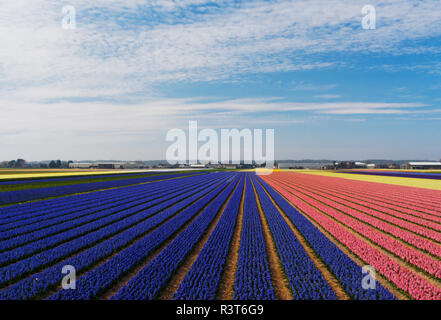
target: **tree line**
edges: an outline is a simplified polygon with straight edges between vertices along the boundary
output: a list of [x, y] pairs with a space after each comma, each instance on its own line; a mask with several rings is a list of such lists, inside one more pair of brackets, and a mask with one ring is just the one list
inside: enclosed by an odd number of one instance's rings
[[18, 168], [16, 169], [25, 168], [69, 168], [69, 164], [73, 162], [73, 161], [52, 160], [48, 162], [31, 163], [27, 163], [26, 160], [19, 158], [19, 159], [7, 161], [3, 161], [0, 163], [0, 167], [3, 168]]

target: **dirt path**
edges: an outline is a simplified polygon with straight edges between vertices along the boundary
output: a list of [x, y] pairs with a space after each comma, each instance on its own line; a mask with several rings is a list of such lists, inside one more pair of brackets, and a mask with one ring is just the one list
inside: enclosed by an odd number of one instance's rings
[[251, 182], [256, 199], [256, 200], [260, 218], [262, 225], [263, 232], [271, 276], [272, 284], [275, 290], [275, 294], [277, 299], [282, 300], [293, 300], [293, 295], [290, 288], [286, 273], [285, 273], [283, 265], [281, 261], [272, 235], [264, 212], [261, 206], [260, 200], [256, 191], [253, 180]]
[[103, 300], [107, 300], [115, 294], [124, 286], [144, 268], [165, 248], [178, 237], [179, 234], [184, 230], [199, 217], [208, 206], [233, 182], [230, 182], [220, 190], [218, 189], [222, 186], [218, 186], [207, 194], [197, 199], [184, 209], [180, 210], [181, 211], [173, 216], [175, 216], [187, 208], [194, 203], [214, 192], [219, 193], [202, 208], [188, 221], [178, 230], [149, 254], [138, 266], [126, 275], [121, 279], [112, 287], [107, 290], [101, 295], [97, 299]]
[[241, 177], [237, 182], [233, 190], [229, 195], [227, 199], [222, 206], [217, 214], [215, 218], [210, 224], [206, 231], [202, 237], [184, 260], [178, 269], [174, 274], [162, 292], [158, 295], [158, 299], [163, 300], [167, 300], [172, 299], [174, 293], [178, 290], [179, 286], [186, 275], [196, 260], [222, 216], [226, 207], [237, 188], [240, 182]]
[[[381, 252], [398, 263], [403, 265], [410, 269], [421, 277], [427, 281], [440, 288], [441, 288], [441, 280], [436, 278], [432, 275], [416, 266], [406, 261], [402, 258], [377, 244], [369, 238], [358, 232], [332, 216], [311, 204], [306, 200], [302, 198], [298, 197], [301, 200], [318, 211], [334, 221], [356, 236], [362, 239]], [[398, 238], [392, 237], [402, 244], [404, 246], [410, 249], [414, 249], [429, 257], [425, 252], [420, 250], [417, 248], [410, 245], [406, 242]], [[310, 198], [314, 200], [347, 216], [351, 217], [351, 216], [341, 211], [323, 203], [312, 197]], [[382, 234], [387, 235], [388, 234], [379, 229], [372, 226], [375, 230]], [[303, 194], [303, 192], [295, 188], [295, 186], [290, 186], [300, 193], [307, 197], [310, 196]], [[357, 221], [366, 225], [368, 224], [354, 218]], [[288, 190], [287, 191], [294, 195], [293, 193]]]
[[317, 268], [322, 274], [324, 278], [332, 288], [336, 295], [339, 300], [349, 300], [350, 297], [345, 291], [334, 274], [330, 271], [326, 265], [319, 256], [312, 248], [304, 237], [274, 200], [266, 190], [263, 186], [262, 187], [272, 202], [286, 222], [298, 240], [309, 257], [313, 262]]
[[[297, 207], [290, 201], [282, 195], [283, 198], [295, 208], [303, 215], [316, 227], [331, 241], [344, 253], [360, 266], [364, 266], [368, 264], [364, 260], [354, 253], [337, 239], [307, 214]], [[399, 289], [382, 275], [377, 273], [376, 277], [377, 281], [379, 281], [381, 285], [387, 289], [400, 300], [408, 300], [412, 298], [406, 293]], [[289, 191], [284, 188], [284, 190]]]
[[240, 240], [243, 223], [243, 215], [244, 203], [246, 188], [246, 180], [245, 180], [237, 220], [226, 261], [226, 264], [220, 280], [220, 286], [217, 293], [217, 299], [222, 300], [232, 300], [234, 297], [234, 286], [235, 274], [237, 269], [238, 263]]

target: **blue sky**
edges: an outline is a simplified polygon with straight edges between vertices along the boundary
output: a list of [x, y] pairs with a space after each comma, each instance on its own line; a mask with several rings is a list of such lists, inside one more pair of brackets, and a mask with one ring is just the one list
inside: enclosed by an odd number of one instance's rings
[[[200, 128], [275, 128], [276, 159], [366, 159], [370, 158], [407, 159], [441, 159], [441, 2], [437, 0], [345, 1], [256, 1], [160, 0], [32, 1], [0, 1], [0, 109], [0, 160], [22, 157], [29, 160], [53, 159], [163, 159], [169, 143], [164, 140], [168, 129], [186, 128], [189, 120], [198, 120]], [[376, 30], [362, 30], [362, 7], [368, 3], [376, 8]], [[61, 26], [64, 5], [72, 5], [76, 11], [76, 30], [64, 30]]]

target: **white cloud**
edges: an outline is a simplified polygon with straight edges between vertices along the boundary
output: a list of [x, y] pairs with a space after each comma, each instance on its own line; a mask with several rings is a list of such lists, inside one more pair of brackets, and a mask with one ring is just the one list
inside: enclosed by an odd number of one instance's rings
[[[0, 133], [11, 135], [26, 133], [31, 135], [43, 132], [70, 132], [78, 138], [90, 132], [135, 135], [154, 130], [167, 130], [179, 125], [185, 124], [189, 120], [196, 119], [208, 125], [230, 126], [232, 122], [245, 118], [248, 126], [258, 123], [282, 123], [284, 119], [288, 122], [294, 122], [293, 117], [297, 114], [364, 114], [410, 114], [439, 112], [439, 110], [426, 110], [427, 105], [420, 103], [349, 102], [317, 103], [291, 102], [284, 102], [275, 98], [226, 100], [211, 102], [204, 102], [199, 99], [171, 99], [153, 100], [135, 104], [119, 104], [99, 102], [67, 102], [46, 103], [24, 102], [8, 99], [0, 99], [2, 107], [2, 116], [0, 120]], [[256, 113], [260, 113], [262, 117], [256, 117]]]
[[348, 122], [365, 122], [366, 120], [367, 119], [359, 118], [352, 118], [348, 119], [344, 119], [343, 121]]
[[333, 89], [337, 87], [338, 85], [334, 83], [328, 84], [324, 84], [320, 85], [309, 83], [302, 81], [298, 82], [296, 82], [292, 83], [292, 85], [291, 90], [296, 91], [325, 91]]
[[429, 112], [426, 105], [421, 103], [349, 102], [321, 103], [285, 102], [277, 98], [225, 100], [206, 102], [207, 98], [187, 99], [159, 99], [131, 104], [86, 101], [82, 102], [58, 101], [53, 103], [35, 102], [31, 100], [40, 97], [31, 91], [27, 96], [33, 99], [26, 101], [19, 100], [14, 96], [1, 98], [2, 114], [0, 118], [0, 127], [2, 159], [15, 158], [19, 155], [29, 160], [53, 158], [90, 159], [141, 159], [162, 158], [165, 151], [165, 134], [167, 130], [177, 127], [186, 128], [189, 120], [198, 120], [200, 127], [221, 128], [243, 127], [270, 128], [281, 126], [292, 126], [306, 122], [323, 120], [325, 114], [337, 116], [363, 114], [424, 114]]
[[341, 97], [341, 95], [335, 94], [323, 94], [322, 95], [318, 95], [314, 96], [317, 98], [324, 99], [337, 99]]

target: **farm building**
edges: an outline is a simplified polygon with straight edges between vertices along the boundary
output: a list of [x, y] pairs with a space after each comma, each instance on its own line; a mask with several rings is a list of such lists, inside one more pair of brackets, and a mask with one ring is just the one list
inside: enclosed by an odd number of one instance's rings
[[191, 164], [190, 167], [193, 168], [205, 168], [206, 167], [205, 164]]
[[82, 163], [69, 163], [69, 168], [77, 168], [86, 169], [91, 168], [95, 165], [92, 163], [80, 162]]
[[122, 164], [120, 163], [98, 163], [96, 164], [99, 169], [118, 169], [122, 168]]
[[119, 162], [75, 162], [73, 163], [69, 163], [69, 168], [80, 168], [85, 169], [89, 168], [108, 169], [119, 169], [130, 168], [134, 168], [139, 167], [133, 164], [135, 163]]
[[277, 164], [278, 169], [295, 169], [301, 167], [298, 163], [292, 162], [281, 162]]
[[367, 167], [366, 163], [362, 162], [355, 162], [355, 167], [360, 168], [365, 168]]
[[407, 169], [441, 169], [441, 162], [409, 162], [407, 166]]

